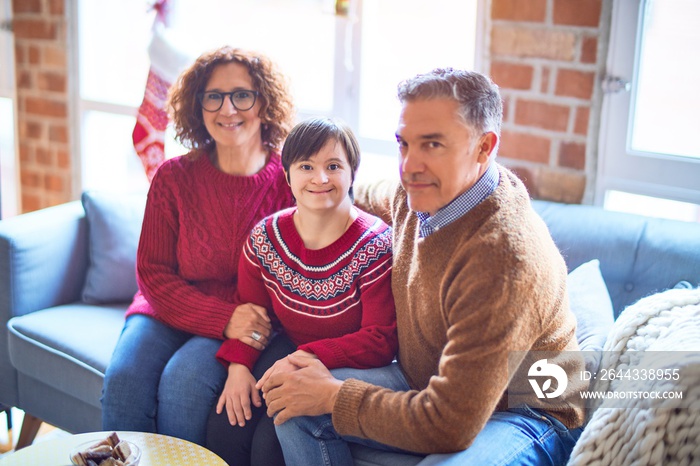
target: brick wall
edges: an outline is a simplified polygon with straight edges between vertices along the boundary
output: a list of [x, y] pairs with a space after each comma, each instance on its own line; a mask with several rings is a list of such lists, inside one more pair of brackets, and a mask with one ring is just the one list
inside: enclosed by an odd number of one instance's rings
[[[505, 115], [499, 160], [514, 169], [525, 182], [533, 197], [575, 203], [581, 202], [595, 172], [599, 106], [597, 95], [597, 74], [603, 60], [599, 51], [599, 36], [604, 35], [606, 11], [610, 9], [610, 0], [486, 0], [490, 18], [486, 30], [484, 61], [492, 77], [501, 87], [505, 103]], [[72, 156], [68, 91], [71, 87], [67, 70], [69, 53], [66, 14], [66, 0], [13, 0], [20, 156], [19, 168], [22, 211], [26, 212], [72, 200], [76, 195], [72, 190], [75, 160]]]
[[580, 204], [583, 199], [589, 173], [594, 173], [598, 129], [591, 122], [591, 116], [598, 113], [596, 84], [599, 64], [603, 61], [598, 52], [601, 19], [603, 15], [604, 0], [491, 0], [490, 45], [487, 60], [493, 80], [500, 86], [504, 100], [504, 121], [499, 160], [515, 170], [524, 181], [533, 197]]
[[68, 50], [64, 0], [12, 0], [15, 49], [19, 147], [19, 174], [22, 211], [26, 212], [68, 201], [72, 196], [71, 188], [72, 174], [69, 140], [67, 57]]

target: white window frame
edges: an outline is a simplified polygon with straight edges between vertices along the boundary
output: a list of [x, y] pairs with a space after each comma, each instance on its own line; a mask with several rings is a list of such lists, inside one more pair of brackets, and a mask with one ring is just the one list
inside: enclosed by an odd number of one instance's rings
[[3, 125], [12, 125], [9, 131], [12, 135], [10, 143], [13, 147], [9, 152], [0, 154], [2, 158], [2, 165], [0, 169], [0, 219], [15, 215], [20, 212], [19, 179], [16, 166], [19, 167], [18, 154], [17, 103], [15, 88], [15, 68], [14, 37], [12, 31], [12, 0], [1, 0], [0, 7], [0, 49], [0, 98], [12, 100], [13, 120], [9, 122], [3, 121]]
[[0, 96], [5, 97], [13, 97], [14, 91], [14, 64], [13, 35], [11, 31], [12, 25], [11, 19], [12, 17], [11, 0], [1, 0], [0, 7], [0, 71]]
[[[361, 72], [361, 23], [351, 18], [361, 17], [362, 2], [367, 0], [356, 0], [350, 3], [356, 11], [351, 11], [347, 18], [340, 16], [336, 18], [335, 43], [334, 102], [330, 115], [341, 118], [353, 128], [357, 136], [364, 155], [370, 155], [363, 160], [371, 159], [378, 162], [380, 168], [369, 168], [365, 162], [363, 171], [380, 171], [389, 166], [393, 167], [396, 150], [396, 142], [363, 137], [359, 130], [359, 114], [360, 106], [359, 91]], [[71, 103], [72, 124], [73, 128], [72, 150], [75, 155], [73, 167], [73, 194], [78, 197], [83, 188], [82, 172], [83, 168], [82, 142], [83, 116], [86, 112], [97, 111], [129, 116], [135, 116], [139, 108], [128, 105], [120, 105], [84, 99], [80, 96], [79, 49], [79, 15], [78, 0], [67, 0], [67, 17], [69, 21], [69, 41], [76, 46], [70, 46], [70, 81], [72, 85], [71, 93], [74, 97]], [[479, 70], [483, 62], [484, 34], [488, 10], [488, 0], [469, 0], [476, 2], [476, 48], [474, 58], [474, 69]], [[353, 66], [351, 70], [346, 69], [343, 61], [346, 51], [347, 34], [351, 35], [351, 59]], [[300, 120], [312, 115], [303, 108], [298, 108], [298, 119]]]
[[[600, 143], [595, 194], [595, 204], [604, 205], [607, 191], [617, 191], [690, 203], [700, 204], [700, 159], [648, 153], [634, 152], [630, 147], [634, 103], [633, 98], [636, 94], [636, 80], [642, 31], [640, 27], [646, 0], [614, 0], [612, 15], [611, 33], [606, 68], [608, 77], [622, 87], [618, 92], [608, 92], [604, 94], [601, 118]], [[623, 88], [628, 83], [627, 91]]]

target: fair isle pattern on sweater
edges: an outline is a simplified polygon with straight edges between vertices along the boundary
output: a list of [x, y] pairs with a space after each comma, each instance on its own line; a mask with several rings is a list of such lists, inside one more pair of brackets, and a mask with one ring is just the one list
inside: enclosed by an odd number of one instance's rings
[[[302, 269], [308, 271], [326, 273], [346, 258], [350, 256], [363, 239], [368, 235], [373, 234], [375, 230], [382, 226], [380, 220], [376, 219], [370, 228], [364, 232], [360, 238], [358, 238], [354, 245], [349, 249], [343, 253], [334, 261], [322, 267], [311, 266], [304, 263], [304, 262], [291, 252], [282, 238], [279, 226], [279, 214], [273, 217], [273, 227], [274, 235], [277, 241], [284, 250], [284, 253]], [[263, 233], [261, 225], [258, 225], [261, 229], [255, 228], [254, 233], [259, 230], [261, 234]], [[260, 238], [261, 242], [265, 241], [265, 236], [262, 234]]]
[[354, 230], [350, 230], [340, 238], [342, 252], [330, 262], [321, 264], [309, 264], [294, 253], [292, 247], [286, 243], [280, 230], [280, 219], [291, 220], [290, 209], [272, 216], [259, 223], [253, 230], [245, 251], [247, 259], [259, 266], [266, 286], [282, 305], [290, 311], [322, 318], [336, 316], [360, 304], [361, 288], [377, 280], [391, 270], [391, 230], [378, 219], [374, 218], [370, 226], [358, 236], [354, 234]]
[[[365, 368], [385, 366], [393, 360], [397, 351], [396, 314], [391, 290], [392, 260], [391, 228], [376, 218], [358, 209], [358, 216], [341, 237], [331, 244], [321, 249], [307, 249], [294, 224], [295, 208], [289, 208], [263, 220], [254, 230], [243, 249], [239, 264], [238, 291], [240, 302], [257, 304], [266, 308], [275, 326], [286, 334], [299, 350], [314, 354], [329, 369], [342, 367]], [[244, 364], [251, 372], [261, 352], [238, 339], [229, 339], [224, 341], [216, 356], [227, 368], [229, 363]]]

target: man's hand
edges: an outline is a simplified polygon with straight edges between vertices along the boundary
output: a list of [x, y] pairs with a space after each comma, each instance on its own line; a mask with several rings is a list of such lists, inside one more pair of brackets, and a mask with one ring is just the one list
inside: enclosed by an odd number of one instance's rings
[[290, 363], [298, 367], [297, 371], [272, 374], [262, 385], [263, 394], [268, 408], [267, 412], [270, 417], [276, 415], [275, 424], [279, 426], [291, 418], [304, 415], [313, 416], [331, 413], [342, 382], [334, 378], [322, 362], [317, 359], [295, 355], [294, 354], [287, 357]]
[[294, 356], [304, 357], [317, 359], [315, 354], [300, 350], [298, 350], [284, 358], [278, 360], [265, 372], [256, 385], [256, 388], [261, 389], [263, 386], [272, 375], [276, 373], [287, 373], [295, 371], [299, 369], [299, 367], [290, 362], [289, 357]]
[[229, 420], [232, 426], [237, 424], [242, 427], [245, 425], [245, 421], [251, 419], [252, 414], [250, 405], [251, 401], [256, 407], [260, 407], [262, 403], [259, 391], [255, 386], [255, 379], [246, 366], [240, 364], [232, 363], [229, 365], [228, 376], [224, 388], [217, 404], [216, 411], [220, 415], [225, 407]]
[[[264, 349], [269, 342], [272, 328], [270, 319], [265, 308], [251, 303], [246, 303], [236, 307], [229, 320], [224, 330], [224, 336], [229, 339], [237, 339], [261, 351]], [[253, 338], [254, 336], [258, 339]]]

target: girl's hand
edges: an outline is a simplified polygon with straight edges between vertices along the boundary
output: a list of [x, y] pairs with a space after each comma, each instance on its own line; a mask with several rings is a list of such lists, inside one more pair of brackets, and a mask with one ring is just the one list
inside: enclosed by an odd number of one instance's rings
[[251, 402], [257, 407], [263, 406], [259, 390], [255, 386], [255, 380], [253, 376], [246, 366], [240, 364], [230, 363], [228, 371], [228, 376], [223, 390], [217, 404], [216, 410], [217, 414], [221, 414], [225, 407], [231, 425], [235, 425], [244, 426], [246, 420], [250, 420], [252, 415]]

